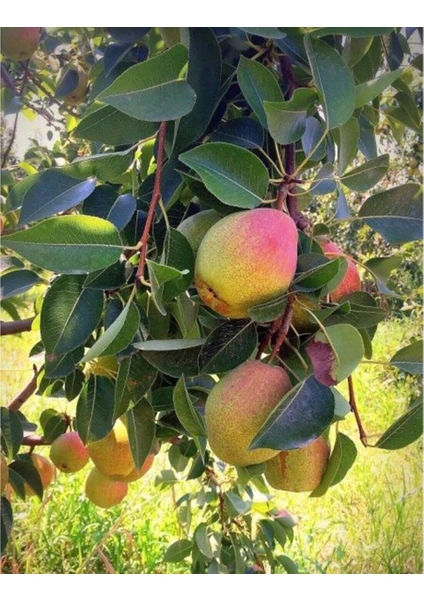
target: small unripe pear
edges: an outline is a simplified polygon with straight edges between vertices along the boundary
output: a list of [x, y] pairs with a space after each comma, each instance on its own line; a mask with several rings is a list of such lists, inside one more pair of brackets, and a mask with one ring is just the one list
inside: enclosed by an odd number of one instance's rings
[[57, 438], [52, 444], [50, 450], [50, 458], [53, 463], [60, 471], [68, 473], [73, 473], [82, 469], [87, 463], [89, 459], [88, 451], [77, 432], [66, 432]]
[[4, 455], [2, 453], [1, 456], [1, 462], [0, 483], [0, 488], [1, 492], [2, 494], [8, 482], [8, 468], [7, 461]]
[[186, 237], [192, 248], [194, 255], [196, 255], [201, 242], [210, 228], [223, 217], [216, 210], [211, 209], [209, 210], [200, 211], [181, 222], [177, 229], [179, 231]]
[[293, 220], [283, 212], [275, 209], [259, 208], [257, 209], [238, 212], [225, 217], [212, 226], [206, 234], [201, 243], [197, 254], [195, 270], [195, 283], [199, 294], [204, 303], [221, 315], [232, 318], [247, 318], [249, 309], [256, 305], [272, 300], [282, 295], [288, 288], [294, 276], [297, 260], [297, 250], [298, 232]]
[[213, 387], [206, 403], [205, 417], [208, 440], [212, 450], [220, 459], [232, 465], [241, 466], [260, 463], [268, 460], [278, 454], [278, 450], [266, 449], [260, 449], [248, 450], [250, 444], [276, 405], [291, 387], [289, 377], [282, 368], [266, 364], [256, 360], [251, 360], [244, 363], [226, 375]]
[[90, 458], [98, 469], [104, 476], [114, 480], [127, 481], [133, 481], [144, 475], [152, 465], [154, 456], [153, 454], [149, 455], [140, 469], [136, 469], [130, 446], [127, 429], [125, 425], [121, 420], [117, 420], [113, 428], [105, 438], [88, 444], [88, 450]]
[[[30, 455], [32, 461], [40, 476], [43, 489], [44, 490], [49, 486], [54, 479], [56, 474], [56, 470], [53, 464], [48, 459], [41, 455], [34, 453]], [[31, 496], [35, 495], [34, 491], [26, 482], [24, 485], [26, 495]]]
[[265, 476], [270, 486], [275, 489], [296, 492], [313, 491], [320, 483], [326, 468], [330, 454], [330, 446], [327, 440], [321, 437], [310, 444], [298, 449], [280, 452], [279, 454], [267, 462]]
[[[361, 290], [361, 282], [355, 262], [350, 257], [345, 257], [347, 261], [347, 271], [342, 281], [330, 294], [330, 300], [333, 302], [337, 302], [345, 296], [351, 293]], [[326, 256], [331, 259], [335, 258], [339, 255], [345, 255], [338, 245], [328, 241], [322, 244], [322, 248]]]
[[30, 58], [39, 44], [42, 28], [38, 27], [32, 27], [28, 28], [22, 27], [1, 27], [1, 53], [6, 57], [18, 61], [23, 61]]
[[106, 477], [95, 467], [90, 472], [87, 477], [85, 485], [85, 492], [88, 499], [96, 505], [102, 508], [109, 508], [120, 503], [127, 494], [128, 490], [128, 486], [126, 482], [114, 481]]

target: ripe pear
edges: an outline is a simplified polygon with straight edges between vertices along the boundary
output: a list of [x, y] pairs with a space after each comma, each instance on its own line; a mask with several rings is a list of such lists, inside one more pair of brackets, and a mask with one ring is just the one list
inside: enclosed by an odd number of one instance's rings
[[201, 242], [209, 229], [223, 217], [216, 210], [211, 209], [207, 210], [201, 211], [184, 220], [177, 228], [186, 238], [191, 246], [195, 257]]
[[59, 70], [57, 79], [58, 87], [60, 86], [65, 77], [74, 77], [75, 85], [68, 94], [58, 96], [68, 104], [73, 105], [77, 105], [83, 102], [86, 95], [88, 82], [87, 74], [81, 66], [77, 64], [69, 64]]
[[241, 466], [260, 463], [270, 459], [278, 454], [278, 450], [266, 449], [249, 450], [249, 445], [281, 398], [290, 390], [291, 384], [288, 375], [282, 368], [266, 364], [256, 360], [251, 360], [244, 363], [227, 374], [213, 387], [206, 403], [205, 415], [208, 440], [212, 450], [220, 459], [232, 465]]
[[39, 44], [42, 28], [38, 27], [31, 27], [27, 28], [23, 27], [1, 27], [1, 53], [6, 57], [18, 61], [23, 61], [30, 58]]
[[1, 455], [1, 462], [0, 483], [0, 493], [3, 493], [8, 482], [8, 468], [7, 461], [4, 455], [2, 453]]
[[320, 436], [318, 439], [304, 447], [298, 449], [280, 452], [277, 456], [268, 461], [266, 467], [265, 476], [270, 486], [275, 489], [296, 492], [300, 492], [313, 491], [320, 483], [326, 468], [330, 454], [330, 446], [327, 440]]
[[[347, 264], [348, 264], [347, 271], [342, 281], [330, 294], [330, 300], [333, 302], [338, 302], [345, 296], [351, 293], [361, 290], [361, 281], [355, 262], [350, 258], [346, 256]], [[329, 258], [335, 258], [339, 255], [345, 255], [338, 245], [332, 242], [327, 241], [321, 245], [325, 255]]]
[[88, 474], [85, 484], [85, 492], [88, 499], [96, 505], [102, 508], [109, 508], [120, 503], [127, 494], [128, 491], [128, 487], [127, 483], [119, 481], [114, 481], [106, 477], [95, 467]]
[[[46, 458], [40, 454], [32, 453], [31, 455], [31, 459], [40, 476], [43, 489], [44, 490], [49, 486], [54, 479], [56, 474], [56, 470], [53, 464]], [[26, 482], [24, 485], [26, 495], [31, 496], [35, 495], [34, 491]]]
[[88, 451], [77, 432], [73, 431], [74, 432], [67, 432], [58, 437], [52, 444], [50, 450], [50, 458], [53, 463], [60, 471], [68, 473], [73, 473], [82, 469], [87, 463], [89, 459]]
[[154, 455], [150, 454], [140, 469], [136, 469], [131, 450], [126, 426], [121, 420], [117, 420], [113, 428], [105, 438], [88, 444], [88, 452], [91, 459], [100, 472], [106, 477], [119, 481], [133, 481], [143, 476], [150, 468], [153, 462]]
[[246, 318], [251, 307], [277, 298], [287, 290], [293, 278], [296, 269], [298, 233], [293, 220], [280, 210], [268, 208], [257, 209], [238, 212], [225, 217], [212, 226], [206, 234], [201, 243], [197, 254], [195, 270], [195, 283], [199, 294], [204, 303], [221, 315], [232, 318]]

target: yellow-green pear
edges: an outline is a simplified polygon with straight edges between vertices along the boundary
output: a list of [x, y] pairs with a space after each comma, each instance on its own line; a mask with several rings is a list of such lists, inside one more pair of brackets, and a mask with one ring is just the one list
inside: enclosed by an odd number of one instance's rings
[[[53, 464], [45, 457], [39, 454], [32, 453], [30, 457], [40, 476], [43, 489], [44, 490], [49, 486], [54, 479], [56, 474], [56, 470]], [[35, 492], [29, 484], [25, 483], [24, 486], [26, 495], [31, 496], [35, 495]]]
[[211, 448], [218, 458], [232, 465], [241, 466], [260, 463], [268, 460], [278, 454], [278, 450], [268, 449], [260, 449], [248, 450], [250, 444], [276, 405], [289, 390], [291, 385], [288, 375], [282, 368], [266, 364], [256, 360], [251, 360], [244, 363], [227, 374], [213, 387], [206, 403], [205, 417], [208, 438]]
[[120, 503], [127, 494], [128, 490], [128, 486], [127, 483], [119, 481], [114, 481], [106, 477], [95, 467], [90, 472], [87, 477], [85, 485], [85, 492], [88, 499], [96, 505], [102, 508], [109, 508]]
[[313, 491], [320, 483], [327, 466], [330, 454], [330, 446], [327, 440], [323, 437], [319, 437], [318, 439], [304, 447], [295, 450], [283, 451], [267, 462], [266, 467], [265, 476], [270, 486], [275, 489], [296, 492], [300, 492]]

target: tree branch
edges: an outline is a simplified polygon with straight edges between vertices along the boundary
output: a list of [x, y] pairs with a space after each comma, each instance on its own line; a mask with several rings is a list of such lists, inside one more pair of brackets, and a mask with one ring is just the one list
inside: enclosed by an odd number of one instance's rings
[[14, 96], [15, 96], [19, 95], [18, 91], [16, 87], [13, 79], [12, 76], [11, 76], [3, 63], [1, 63], [1, 79], [9, 89], [10, 89]]
[[19, 411], [22, 406], [31, 396], [35, 392], [37, 388], [37, 377], [38, 373], [37, 369], [34, 364], [33, 369], [34, 373], [33, 377], [23, 390], [16, 396], [8, 406], [8, 409], [13, 412]]
[[49, 445], [52, 443], [50, 442], [45, 440], [43, 436], [33, 435], [28, 435], [24, 437], [21, 443], [21, 444], [27, 446], [34, 448], [33, 447], [41, 445]]
[[161, 198], [161, 181], [163, 164], [166, 127], [167, 123], [165, 121], [161, 123], [158, 133], [157, 167], [155, 177], [154, 187], [145, 225], [142, 236], [140, 240], [140, 257], [136, 277], [136, 284], [140, 286], [140, 281], [143, 279], [148, 247], [148, 241], [155, 213], [156, 208]]
[[[1, 168], [3, 168], [6, 166], [8, 158], [13, 146], [15, 139], [16, 135], [19, 112], [17, 112], [15, 118], [13, 126], [10, 140], [2, 159]], [[29, 59], [26, 63], [25, 68], [22, 84], [19, 96], [22, 97], [25, 90], [26, 83], [28, 78], [29, 68]], [[3, 70], [2, 73], [3, 76]], [[16, 92], [16, 86], [15, 89]]]
[[268, 362], [272, 362], [278, 354], [281, 347], [285, 340], [291, 324], [293, 312], [293, 306], [294, 296], [288, 296], [288, 302], [283, 316], [281, 322], [278, 335], [274, 346], [269, 358]]
[[365, 447], [367, 447], [368, 443], [367, 439], [368, 437], [363, 427], [358, 410], [356, 403], [355, 395], [352, 376], [348, 376], [349, 399], [349, 403], [351, 407], [352, 412], [354, 413], [357, 424], [360, 440]]
[[15, 321], [0, 321], [0, 336], [2, 336], [21, 333], [22, 332], [30, 331], [32, 323], [35, 317], [31, 317], [26, 319]]

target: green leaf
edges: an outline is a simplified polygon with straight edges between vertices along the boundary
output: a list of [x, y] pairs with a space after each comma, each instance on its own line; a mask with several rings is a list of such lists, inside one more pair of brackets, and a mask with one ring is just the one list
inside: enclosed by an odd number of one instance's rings
[[129, 167], [133, 160], [133, 149], [130, 149], [120, 152], [101, 153], [75, 159], [72, 163], [62, 168], [62, 171], [72, 176], [84, 179], [88, 177], [93, 176], [97, 178], [101, 181], [111, 181], [123, 174]]
[[84, 373], [81, 369], [77, 369], [65, 378], [65, 395], [67, 400], [71, 401], [77, 397], [81, 392], [82, 389], [85, 382], [85, 377]]
[[378, 307], [374, 298], [370, 295], [364, 292], [355, 292], [344, 297], [342, 302], [348, 302], [350, 309], [346, 314], [341, 314], [334, 313], [326, 319], [326, 325], [333, 325], [341, 323], [347, 323], [358, 329], [373, 327], [382, 321], [387, 317], [387, 311]]
[[283, 567], [288, 574], [298, 574], [299, 572], [298, 568], [296, 564], [291, 558], [285, 555], [282, 555], [277, 557], [277, 559]]
[[400, 244], [422, 238], [422, 204], [421, 189], [418, 184], [408, 183], [377, 194], [368, 198], [361, 207], [358, 215], [359, 219], [364, 219], [369, 226], [376, 231], [390, 244]]
[[23, 430], [22, 423], [18, 415], [7, 408], [3, 406], [0, 408], [1, 438], [1, 446], [4, 453], [9, 460], [13, 459], [19, 450], [23, 437]]
[[352, 116], [355, 106], [355, 85], [352, 72], [347, 66], [336, 50], [323, 41], [318, 39], [312, 39], [308, 36], [305, 36], [305, 46], [312, 72], [315, 84], [322, 96], [327, 125], [328, 129], [332, 129], [343, 124]]
[[391, 358], [390, 363], [400, 369], [408, 373], [415, 374], [422, 374], [423, 370], [423, 340], [415, 342], [406, 347], [401, 349]]
[[358, 120], [354, 117], [352, 117], [339, 127], [339, 142], [338, 171], [339, 175], [342, 175], [346, 169], [356, 156], [358, 149], [358, 145], [360, 130]]
[[250, 316], [253, 321], [258, 322], [269, 322], [274, 320], [280, 316], [284, 313], [287, 305], [287, 296], [283, 296], [274, 300], [255, 306], [248, 310]]
[[164, 301], [168, 301], [187, 290], [193, 280], [194, 274], [194, 256], [192, 248], [185, 236], [174, 228], [170, 228], [166, 233], [163, 252], [162, 261], [168, 266], [178, 270], [183, 276], [173, 279], [172, 281], [164, 282], [163, 295]]
[[84, 282], [84, 287], [103, 291], [112, 290], [122, 287], [127, 282], [127, 275], [125, 267], [125, 262], [118, 261], [110, 266], [88, 274]]
[[8, 465], [9, 469], [9, 474], [12, 472], [24, 483], [28, 485], [34, 492], [41, 501], [43, 497], [43, 486], [39, 472], [28, 455], [19, 455], [23, 458], [19, 458]]
[[22, 206], [25, 197], [31, 188], [40, 178], [40, 174], [35, 174], [26, 177], [14, 185], [7, 197], [5, 209], [5, 214], [18, 209]]
[[269, 131], [274, 140], [279, 143], [285, 145], [298, 141], [304, 134], [306, 127], [307, 112], [303, 110], [299, 111], [291, 110], [287, 110], [284, 108], [287, 103], [279, 102], [263, 102]]
[[345, 476], [356, 460], [357, 452], [355, 445], [350, 438], [342, 433], [338, 432], [334, 447], [330, 459], [323, 477], [319, 485], [310, 495], [310, 497], [322, 497], [330, 487], [340, 482]]
[[238, 495], [233, 492], [229, 491], [224, 493], [224, 501], [230, 518], [235, 518], [243, 514], [250, 512], [252, 504], [250, 501], [245, 501]]
[[229, 143], [249, 149], [255, 149], [263, 146], [264, 138], [264, 131], [259, 123], [254, 119], [246, 117], [239, 117], [228, 121], [222, 122], [216, 130], [210, 135], [210, 140], [214, 142], [220, 142]]
[[114, 421], [128, 410], [128, 408], [136, 405], [142, 399], [152, 386], [157, 376], [157, 370], [149, 363], [144, 359], [141, 353], [135, 353], [124, 359], [120, 362], [117, 375], [115, 389], [115, 398]]
[[333, 422], [338, 422], [336, 421], [344, 420], [347, 415], [351, 413], [351, 408], [349, 403], [340, 392], [335, 388], [331, 388], [335, 399], [335, 408], [334, 413]]
[[368, 103], [381, 94], [385, 89], [393, 84], [403, 73], [404, 69], [400, 68], [382, 75], [374, 79], [367, 81], [356, 86], [356, 109]]
[[421, 401], [413, 404], [406, 413], [405, 413], [386, 430], [374, 446], [378, 448], [388, 450], [396, 450], [407, 446], [415, 441], [422, 435], [423, 429], [423, 402]]
[[[52, 355], [45, 358], [45, 379], [61, 379], [67, 376], [73, 372], [83, 356], [84, 350], [82, 345], [69, 353], [58, 356]], [[52, 356], [56, 357], [52, 360], [50, 360]]]
[[113, 424], [114, 400], [114, 388], [112, 383], [107, 377], [90, 375], [87, 385], [83, 389], [79, 397], [76, 409], [76, 418], [75, 420], [76, 428], [84, 444], [102, 439], [112, 430]]
[[50, 361], [63, 354], [68, 353], [85, 343], [100, 321], [103, 308], [103, 292], [82, 287], [85, 280], [85, 275], [62, 275], [55, 280], [45, 296], [41, 311], [40, 333], [47, 355], [52, 355]]
[[54, 169], [48, 169], [41, 173], [36, 182], [32, 185], [23, 198], [19, 221], [19, 227], [27, 224], [53, 215], [57, 213], [71, 209], [79, 204], [92, 193], [95, 187], [95, 179], [89, 179], [82, 182], [78, 179], [66, 175], [63, 171]]
[[205, 523], [201, 523], [196, 529], [194, 533], [194, 539], [196, 544], [200, 551], [206, 558], [211, 560], [213, 557], [213, 552], [211, 544], [208, 535], [208, 529]]
[[164, 287], [166, 283], [177, 279], [181, 279], [184, 275], [184, 273], [170, 266], [155, 262], [148, 259], [146, 261], [148, 269], [151, 286], [151, 296], [159, 312], [164, 316], [166, 315], [166, 310], [163, 304], [163, 299]]
[[5, 247], [13, 250], [36, 266], [59, 273], [86, 273], [109, 266], [118, 260], [122, 250], [122, 243], [118, 232], [112, 224], [102, 219], [80, 215], [71, 215], [51, 218], [37, 224], [26, 230], [20, 231], [3, 237], [2, 242]]
[[286, 37], [286, 33], [279, 30], [279, 28], [275, 27], [240, 27], [238, 28], [248, 33], [266, 38], [281, 39]]
[[160, 371], [172, 377], [178, 378], [182, 375], [190, 376], [194, 376], [198, 374], [198, 369], [197, 362], [201, 347], [205, 341], [204, 339], [171, 339], [167, 340], [152, 340], [134, 344], [134, 347], [143, 351], [143, 357]]
[[191, 112], [181, 119], [177, 129], [176, 138], [174, 142], [173, 154], [177, 153], [197, 139], [205, 132], [216, 106], [220, 89], [221, 73], [221, 52], [216, 38], [211, 29], [207, 27], [189, 27], [189, 59], [187, 81], [196, 94], [196, 101]]
[[323, 137], [325, 130], [321, 121], [314, 117], [308, 117], [306, 120], [306, 125], [305, 132], [302, 137], [302, 145], [305, 156], [307, 156], [310, 161], [317, 161], [321, 160], [325, 157], [327, 152], [326, 141]]
[[187, 390], [184, 375], [179, 380], [175, 387], [173, 396], [175, 412], [179, 420], [185, 429], [193, 436], [205, 436], [206, 434], [204, 419], [203, 418], [193, 405], [193, 402]]
[[343, 48], [342, 57], [345, 61], [348, 66], [352, 67], [358, 63], [368, 52], [373, 42], [373, 37], [367, 37], [360, 38], [347, 38]]
[[306, 379], [292, 388], [281, 400], [273, 410], [250, 445], [250, 449], [263, 448], [271, 448], [275, 450], [289, 450], [301, 448], [319, 437], [327, 428], [333, 419], [335, 402], [333, 393], [330, 388], [322, 384], [312, 376]]
[[251, 320], [230, 320], [226, 321], [214, 329], [207, 338], [205, 343], [202, 348], [199, 357], [199, 368], [201, 373], [216, 373], [225, 372], [233, 369], [249, 359], [256, 348], [258, 341], [256, 327]]
[[330, 260], [320, 254], [308, 253], [300, 256], [298, 260], [297, 271], [299, 274], [294, 278], [293, 284], [297, 290], [311, 291], [320, 289], [334, 278], [340, 270], [343, 259], [337, 258]]
[[264, 101], [275, 102], [279, 102], [284, 100], [283, 95], [276, 78], [272, 71], [268, 69], [260, 63], [253, 60], [248, 59], [241, 55], [237, 71], [237, 78], [241, 91], [263, 127], [267, 129], [267, 120], [264, 108]]
[[1, 516], [1, 532], [0, 536], [1, 544], [1, 555], [2, 555], [7, 545], [13, 526], [13, 514], [10, 502], [5, 496], [1, 496], [0, 500], [1, 504], [0, 512]]
[[145, 122], [131, 117], [111, 106], [95, 103], [89, 112], [88, 110], [72, 133], [75, 137], [99, 142], [113, 146], [117, 146], [126, 144], [130, 144], [147, 139], [154, 135], [157, 129], [157, 123], [151, 122]]
[[148, 60], [129, 68], [113, 82], [110, 86], [100, 93], [99, 99], [133, 118], [145, 121], [165, 121], [178, 119], [191, 111], [196, 101], [196, 95], [192, 87], [181, 77], [181, 73], [187, 61], [187, 48], [181, 44], [177, 44], [168, 50]]
[[66, 432], [68, 425], [67, 420], [63, 414], [57, 414], [50, 417], [43, 426], [43, 430], [44, 436], [45, 441], [51, 443], [61, 435]]
[[164, 562], [179, 562], [185, 559], [191, 553], [193, 546], [193, 542], [187, 539], [183, 539], [177, 541], [170, 546], [167, 550], [164, 556]]
[[311, 361], [315, 378], [323, 384], [328, 386], [335, 385], [347, 377], [356, 369], [364, 354], [364, 347], [361, 335], [356, 328], [348, 324], [336, 324], [328, 327], [324, 331], [318, 331], [306, 348], [309, 357]]
[[20, 269], [18, 270], [11, 271], [1, 276], [0, 299], [3, 300], [26, 292], [35, 285], [44, 281], [34, 272], [27, 269]]
[[138, 328], [140, 319], [139, 311], [133, 302], [128, 302], [117, 318], [113, 322], [96, 341], [80, 362], [84, 363], [100, 356], [114, 355], [128, 346], [132, 341]]
[[146, 399], [142, 399], [131, 409], [126, 413], [129, 441], [133, 458], [137, 469], [140, 469], [151, 452], [154, 444], [156, 427], [155, 422], [155, 414], [153, 408]]
[[332, 35], [341, 35], [360, 38], [362, 37], [377, 36], [387, 34], [393, 31], [394, 27], [363, 27], [359, 28], [355, 27], [322, 27], [318, 28], [314, 28], [310, 33], [311, 37], [317, 38]]
[[245, 208], [253, 208], [259, 205], [265, 196], [269, 182], [267, 169], [257, 157], [246, 149], [230, 144], [218, 142], [212, 142], [197, 147], [179, 156], [182, 162], [197, 172], [200, 176], [207, 189], [225, 204]]
[[358, 191], [365, 191], [375, 186], [387, 173], [389, 166], [389, 155], [385, 154], [373, 159], [346, 173], [341, 179], [342, 183], [351, 190]]

